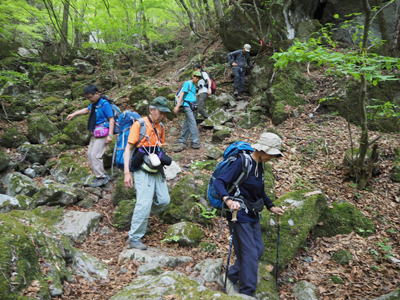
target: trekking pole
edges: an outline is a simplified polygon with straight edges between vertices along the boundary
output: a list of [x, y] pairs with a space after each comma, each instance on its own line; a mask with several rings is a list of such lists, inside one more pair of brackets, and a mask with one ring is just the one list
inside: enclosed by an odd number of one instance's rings
[[231, 254], [232, 244], [234, 229], [235, 222], [237, 221], [237, 210], [234, 210], [232, 213], [232, 218], [231, 220], [233, 223], [232, 231], [230, 241], [229, 251], [226, 270], [225, 276], [225, 280], [224, 283], [223, 292], [226, 293], [226, 287], [228, 275], [229, 266], [230, 258]]
[[280, 231], [281, 215], [278, 215], [278, 226], [277, 243], [277, 250], [276, 267], [276, 288], [278, 292], [278, 277], [279, 259], [279, 247], [280, 235]]

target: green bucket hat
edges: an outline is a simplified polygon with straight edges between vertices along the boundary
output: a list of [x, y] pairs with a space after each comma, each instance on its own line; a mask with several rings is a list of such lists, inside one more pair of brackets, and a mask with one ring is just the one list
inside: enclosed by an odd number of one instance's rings
[[198, 77], [202, 77], [201, 72], [199, 71], [195, 71], [191, 74], [194, 76]]
[[171, 112], [169, 108], [168, 107], [168, 101], [165, 97], [159, 96], [155, 98], [154, 98], [151, 103], [150, 105], [153, 106], [157, 107], [161, 112]]

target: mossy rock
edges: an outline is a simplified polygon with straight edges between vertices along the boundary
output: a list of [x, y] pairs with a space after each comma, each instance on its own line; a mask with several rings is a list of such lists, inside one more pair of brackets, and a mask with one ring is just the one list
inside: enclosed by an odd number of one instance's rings
[[231, 136], [231, 132], [227, 129], [222, 129], [224, 130], [219, 130], [212, 135], [212, 142], [216, 143], [220, 143], [224, 141], [226, 138], [230, 138]]
[[[103, 162], [104, 168], [111, 168], [113, 163], [112, 160], [114, 151], [114, 147], [118, 137], [115, 136], [110, 144], [108, 144], [105, 152], [102, 158], [103, 158]], [[114, 168], [117, 168], [115, 164], [114, 162]]]
[[129, 230], [131, 225], [132, 217], [136, 202], [136, 198], [131, 200], [122, 200], [118, 202], [118, 207], [114, 214], [114, 219], [113, 217], [115, 227], [120, 231], [127, 231]]
[[349, 261], [353, 259], [352, 254], [348, 251], [344, 250], [340, 250], [336, 252], [335, 252], [332, 257], [335, 262], [341, 265], [345, 265], [349, 264]]
[[258, 299], [279, 300], [279, 296], [276, 289], [276, 285], [274, 277], [266, 270], [265, 266], [260, 264], [258, 268], [257, 285], [257, 287], [255, 293], [255, 297]]
[[200, 174], [198, 175], [185, 175], [175, 186], [170, 195], [171, 200], [170, 203], [165, 210], [160, 216], [160, 220], [169, 224], [173, 224], [184, 220], [204, 225], [212, 223], [209, 219], [201, 216], [201, 208], [195, 204], [200, 204], [204, 207], [208, 208], [207, 192], [207, 188], [209, 180], [209, 175]]
[[[63, 291], [63, 281], [73, 282], [73, 278], [71, 272], [66, 265], [66, 261], [71, 261], [72, 257], [72, 246], [71, 241], [67, 238], [63, 237], [57, 229], [53, 227], [53, 222], [63, 215], [63, 210], [48, 210], [36, 209], [32, 212], [24, 211], [13, 211], [7, 214], [0, 213], [0, 267], [5, 274], [15, 273], [12, 277], [8, 278], [0, 275], [0, 299], [20, 299], [19, 295], [30, 286], [33, 281], [37, 281], [38, 285], [40, 289], [37, 293], [37, 298], [49, 300], [53, 297], [60, 296]], [[42, 274], [41, 263], [45, 262], [49, 268], [45, 276], [53, 278], [50, 287]], [[43, 234], [43, 229], [46, 229], [47, 234]], [[11, 283], [13, 288], [10, 289]]]
[[59, 143], [61, 144], [72, 145], [73, 145], [74, 141], [67, 135], [65, 134], [59, 133], [52, 137], [48, 143], [49, 146]]
[[149, 62], [148, 63], [147, 57], [145, 53], [139, 52], [140, 53], [136, 53], [128, 56], [130, 56], [130, 61], [132, 62], [132, 66], [135, 68], [147, 66]]
[[131, 79], [131, 83], [135, 85], [140, 85], [140, 84], [145, 82], [147, 79], [147, 77], [142, 75], [138, 75], [140, 76], [133, 76]]
[[394, 167], [392, 171], [391, 178], [394, 182], [399, 183], [400, 183], [400, 165], [398, 165]]
[[118, 178], [112, 198], [112, 203], [113, 201], [114, 206], [120, 206], [119, 202], [125, 200], [133, 201], [136, 197], [136, 189], [134, 188], [126, 188], [124, 182], [124, 176], [120, 176], [122, 177]]
[[47, 160], [58, 155], [61, 151], [65, 149], [62, 145], [60, 147], [56, 146], [39, 145], [23, 144], [23, 145], [17, 148], [17, 152], [21, 154], [25, 155], [25, 161], [27, 161], [31, 163], [39, 163], [43, 166], [45, 164]]
[[149, 87], [142, 84], [139, 84], [139, 85], [133, 88], [131, 93], [129, 95], [129, 100], [131, 105], [137, 110], [137, 108], [136, 108], [140, 102], [141, 101], [145, 100], [148, 101], [152, 98], [151, 96], [151, 92]]
[[273, 202], [276, 200], [275, 189], [274, 191], [275, 185], [275, 178], [273, 174], [273, 170], [271, 165], [269, 163], [265, 163], [264, 168], [264, 187], [266, 195], [269, 197], [272, 202]]
[[80, 116], [76, 117], [70, 121], [70, 123], [63, 129], [62, 133], [65, 134], [71, 138], [74, 142], [74, 144], [84, 146], [89, 144], [90, 140], [93, 135], [90, 131], [87, 130], [87, 127], [89, 115], [83, 115], [85, 116]]
[[[284, 213], [280, 227], [279, 270], [284, 269], [296, 254], [299, 248], [303, 246], [309, 233], [316, 225], [321, 215], [326, 208], [327, 204], [326, 197], [322, 194], [315, 194], [308, 196], [309, 190], [301, 190], [289, 193], [281, 197], [274, 202], [274, 205], [279, 207], [286, 206], [287, 208]], [[264, 218], [260, 220], [261, 224], [261, 228], [265, 251], [260, 260], [264, 263], [275, 265], [276, 261], [277, 235], [277, 226], [270, 223], [271, 215], [267, 209], [263, 209], [263, 216]], [[278, 218], [274, 216], [275, 223]]]
[[172, 92], [172, 90], [167, 86], [163, 86], [165, 87], [162, 87], [158, 89], [156, 89], [156, 96], [161, 96], [167, 98], [168, 98], [168, 97]]
[[185, 155], [181, 153], [176, 153], [172, 155], [171, 156], [172, 160], [178, 162], [181, 160], [185, 157]]
[[166, 234], [165, 240], [171, 239], [177, 239], [177, 241], [175, 240], [174, 241], [179, 243], [179, 245], [184, 246], [190, 246], [192, 247], [197, 246], [204, 234], [202, 230], [194, 224], [190, 222], [179, 222], [170, 226]]
[[329, 279], [331, 279], [332, 283], [335, 284], [343, 284], [344, 282], [344, 281], [340, 276], [334, 275], [335, 276], [330, 276]]
[[44, 98], [39, 104], [40, 108], [40, 111], [46, 113], [47, 116], [56, 115], [60, 114], [65, 108], [66, 106], [65, 100], [51, 96]]
[[46, 116], [42, 114], [34, 114], [29, 116], [28, 123], [28, 138], [30, 142], [34, 144], [38, 144], [43, 142], [51, 138], [58, 133], [59, 133], [58, 128], [56, 128], [54, 124], [52, 124]]
[[207, 252], [211, 253], [215, 251], [217, 248], [217, 244], [213, 243], [204, 242], [200, 242], [199, 246], [199, 250], [202, 252]]
[[358, 234], [364, 237], [368, 237], [375, 232], [375, 226], [372, 220], [366, 217], [356, 208], [351, 204], [347, 202], [344, 202], [340, 204], [334, 202], [332, 204], [333, 208], [328, 208], [322, 213], [320, 218], [317, 222], [321, 222], [324, 224], [321, 226], [317, 225], [314, 229], [314, 237], [327, 237], [334, 236], [340, 234], [348, 234], [354, 231]]
[[49, 93], [68, 90], [71, 86], [72, 81], [71, 77], [65, 76], [63, 76], [57, 73], [52, 73], [44, 76], [42, 80], [40, 82], [38, 86], [38, 89], [42, 92], [49, 92]]
[[28, 142], [28, 139], [16, 129], [15, 128], [11, 128], [6, 131], [0, 140], [0, 144], [2, 147], [9, 148], [17, 148], [26, 142]]
[[270, 132], [275, 134], [278, 135], [282, 140], [283, 138], [283, 136], [278, 132], [274, 126], [271, 126], [267, 128], [266, 132]]
[[260, 112], [256, 111], [251, 111], [253, 110], [248, 109], [246, 114], [243, 115], [242, 119], [238, 122], [238, 126], [245, 129], [250, 129], [254, 127], [263, 122], [263, 117]]
[[194, 172], [197, 170], [203, 170], [213, 171], [218, 163], [216, 160], [200, 160], [202, 161], [196, 160], [191, 164], [190, 169], [193, 173]]
[[34, 180], [25, 175], [18, 172], [14, 172], [12, 173], [8, 173], [0, 180], [8, 187], [7, 191], [7, 195], [15, 197], [15, 196], [20, 195], [25, 195], [30, 197], [34, 195], [38, 190], [39, 188], [36, 184]]
[[9, 163], [11, 160], [10, 156], [4, 152], [2, 151], [0, 151], [0, 172], [6, 168], [8, 167]]
[[6, 112], [6, 114], [3, 109], [4, 108], [0, 109], [0, 116], [4, 118], [8, 118], [9, 120], [16, 121], [21, 121], [27, 118], [31, 109], [29, 105], [28, 106], [26, 102], [19, 100], [15, 100], [15, 99], [11, 97], [7, 97], [6, 95], [2, 95], [2, 99], [11, 104], [9, 106], [5, 106]]
[[85, 167], [83, 166], [87, 159], [83, 157], [76, 159], [69, 157], [63, 157], [59, 159], [59, 160], [56, 168], [52, 170], [52, 174], [59, 182], [64, 183], [78, 182], [82, 186], [90, 175], [90, 171]]
[[222, 157], [224, 152], [218, 148], [216, 147], [212, 147], [214, 148], [209, 149], [206, 154], [207, 157], [212, 159], [216, 160]]
[[84, 93], [84, 88], [89, 84], [85, 81], [86, 82], [79, 81], [81, 82], [76, 82], [71, 85], [72, 100], [73, 99], [77, 99], [81, 98], [85, 96]]

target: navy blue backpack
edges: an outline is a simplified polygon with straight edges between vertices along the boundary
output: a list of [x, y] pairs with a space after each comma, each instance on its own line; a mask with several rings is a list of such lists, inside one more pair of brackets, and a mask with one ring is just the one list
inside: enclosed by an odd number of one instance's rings
[[230, 185], [227, 189], [228, 193], [230, 193], [236, 189], [234, 197], [238, 197], [240, 194], [239, 186], [246, 180], [252, 167], [252, 159], [249, 155], [254, 152], [254, 150], [249, 143], [241, 141], [231, 144], [225, 151], [223, 157], [223, 161], [218, 164], [211, 177], [209, 182], [207, 194], [210, 203], [213, 207], [218, 208], [223, 208], [223, 202], [221, 198], [215, 190], [214, 184], [214, 180], [221, 174], [225, 172], [231, 165], [235, 161], [240, 157], [242, 158], [242, 171], [238, 178], [233, 182]]

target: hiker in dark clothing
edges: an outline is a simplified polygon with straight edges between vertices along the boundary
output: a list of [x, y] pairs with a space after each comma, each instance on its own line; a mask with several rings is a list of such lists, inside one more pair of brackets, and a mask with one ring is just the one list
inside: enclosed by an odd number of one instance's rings
[[232, 67], [232, 70], [235, 77], [234, 84], [234, 96], [238, 98], [238, 99], [242, 99], [242, 95], [244, 88], [245, 82], [246, 66], [246, 62], [251, 68], [256, 64], [253, 65], [250, 60], [250, 54], [249, 54], [251, 47], [249, 44], [245, 44], [243, 49], [234, 51], [228, 54], [228, 59]]
[[[214, 183], [215, 190], [229, 208], [231, 210], [237, 210], [237, 222], [232, 222], [232, 213], [228, 211], [227, 216], [229, 223], [230, 232], [233, 228], [233, 243], [237, 258], [235, 263], [229, 270], [226, 288], [226, 292], [230, 295], [238, 293], [235, 284], [239, 280], [239, 290], [241, 294], [253, 296], [257, 286], [258, 261], [264, 251], [259, 218], [259, 213], [255, 214], [249, 210], [247, 214], [244, 209], [239, 210], [241, 207], [240, 202], [232, 200], [231, 196], [235, 195], [235, 189], [229, 194], [226, 189], [238, 178], [242, 171], [242, 159], [240, 156], [224, 173], [217, 177]], [[275, 206], [265, 193], [263, 177], [264, 169], [264, 164], [273, 158], [282, 157], [282, 153], [280, 152], [281, 140], [276, 134], [270, 133], [264, 133], [257, 144], [252, 145], [255, 152], [251, 154], [252, 160], [252, 167], [247, 179], [239, 188], [241, 197], [245, 198], [247, 202], [251, 204], [256, 202], [261, 199], [266, 207], [275, 214], [281, 215], [285, 212], [280, 208]], [[217, 282], [223, 288], [225, 279], [225, 273], [219, 277]]]

